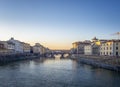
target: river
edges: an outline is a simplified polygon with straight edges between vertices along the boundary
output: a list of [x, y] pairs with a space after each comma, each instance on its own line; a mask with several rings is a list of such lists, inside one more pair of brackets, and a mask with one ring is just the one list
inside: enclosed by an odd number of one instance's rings
[[27, 60], [22, 61], [6, 64], [8, 65], [4, 65], [0, 66], [0, 87], [120, 87], [120, 73], [113, 71], [97, 68], [84, 64], [79, 63], [75, 60], [67, 59], [62, 59], [58, 58], [52, 59], [39, 58], [41, 59]]

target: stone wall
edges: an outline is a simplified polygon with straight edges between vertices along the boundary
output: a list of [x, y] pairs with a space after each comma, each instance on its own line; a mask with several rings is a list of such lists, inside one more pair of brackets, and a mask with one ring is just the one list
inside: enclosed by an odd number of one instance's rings
[[36, 55], [30, 54], [11, 54], [9, 55], [0, 55], [0, 64], [3, 64], [16, 61], [25, 60], [37, 58], [39, 58], [41, 57]]
[[71, 59], [75, 59], [79, 61], [81, 63], [83, 63], [91, 65], [96, 67], [103, 68], [111, 70], [120, 71], [120, 57], [116, 57], [106, 56], [91, 56], [79, 55], [75, 55], [71, 57]]

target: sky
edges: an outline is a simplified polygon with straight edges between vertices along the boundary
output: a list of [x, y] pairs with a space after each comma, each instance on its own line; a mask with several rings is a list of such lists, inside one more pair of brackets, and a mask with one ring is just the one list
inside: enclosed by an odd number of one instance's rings
[[51, 49], [68, 49], [72, 48], [72, 43], [76, 41], [90, 40], [95, 36], [100, 39], [114, 39], [118, 37], [116, 36], [111, 35], [113, 34], [120, 31], [120, 0], [0, 0], [0, 40], [7, 40], [13, 37], [18, 40], [30, 43], [33, 46], [35, 42], [40, 43], [46, 47], [50, 48]]

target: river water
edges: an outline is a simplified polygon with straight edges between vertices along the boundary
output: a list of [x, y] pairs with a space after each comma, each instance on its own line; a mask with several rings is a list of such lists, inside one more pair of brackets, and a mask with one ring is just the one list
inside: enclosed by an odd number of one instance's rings
[[41, 59], [27, 60], [21, 61], [7, 64], [7, 65], [0, 66], [0, 87], [120, 87], [120, 73], [103, 69], [97, 68], [87, 65], [78, 63], [76, 60], [64, 59], [57, 58], [55, 59], [47, 59], [39, 58]]

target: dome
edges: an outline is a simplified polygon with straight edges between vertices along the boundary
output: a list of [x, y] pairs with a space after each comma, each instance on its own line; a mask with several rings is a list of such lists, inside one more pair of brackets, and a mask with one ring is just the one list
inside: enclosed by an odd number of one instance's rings
[[95, 36], [92, 40], [98, 40]]
[[14, 40], [13, 36], [12, 38], [11, 36], [11, 40]]
[[98, 40], [95, 36], [92, 40], [93, 42], [98, 41]]

